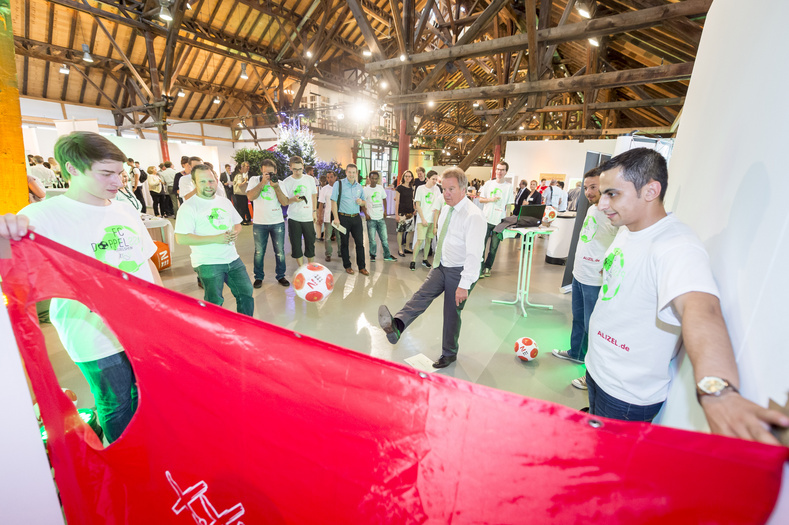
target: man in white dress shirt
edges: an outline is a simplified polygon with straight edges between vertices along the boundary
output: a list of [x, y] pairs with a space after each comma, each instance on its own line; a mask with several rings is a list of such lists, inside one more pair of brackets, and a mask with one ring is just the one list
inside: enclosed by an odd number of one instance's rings
[[443, 196], [447, 205], [442, 208], [438, 223], [439, 239], [433, 264], [425, 282], [400, 311], [393, 316], [385, 305], [379, 307], [379, 323], [392, 344], [396, 344], [402, 333], [418, 316], [422, 314], [437, 297], [444, 293], [442, 355], [433, 364], [433, 368], [443, 368], [457, 360], [459, 334], [461, 326], [461, 313], [471, 290], [479, 277], [486, 226], [486, 221], [480, 209], [466, 198], [467, 177], [460, 168], [450, 168], [443, 173]]

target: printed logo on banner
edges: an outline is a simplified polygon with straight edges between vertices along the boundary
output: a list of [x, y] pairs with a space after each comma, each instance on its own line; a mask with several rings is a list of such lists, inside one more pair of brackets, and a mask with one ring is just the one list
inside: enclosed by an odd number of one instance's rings
[[177, 495], [177, 500], [172, 509], [177, 516], [187, 508], [190, 512], [193, 519], [198, 525], [245, 525], [239, 519], [245, 512], [243, 505], [239, 503], [219, 514], [205, 495], [208, 489], [207, 483], [202, 481], [182, 491], [169, 471], [165, 472], [167, 479]]

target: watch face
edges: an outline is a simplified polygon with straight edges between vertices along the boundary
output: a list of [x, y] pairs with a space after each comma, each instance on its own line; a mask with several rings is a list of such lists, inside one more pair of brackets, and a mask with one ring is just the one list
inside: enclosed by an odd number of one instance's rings
[[724, 380], [720, 378], [714, 377], [704, 377], [699, 381], [698, 385], [699, 389], [708, 394], [714, 394], [719, 392], [728, 387], [728, 383]]

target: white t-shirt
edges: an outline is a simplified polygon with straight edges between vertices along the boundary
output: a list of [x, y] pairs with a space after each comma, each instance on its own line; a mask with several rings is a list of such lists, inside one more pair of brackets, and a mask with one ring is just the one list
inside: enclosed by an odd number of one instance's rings
[[[242, 219], [229, 200], [223, 197], [215, 196], [211, 199], [205, 199], [196, 195], [183, 203], [179, 209], [174, 230], [176, 234], [194, 234], [200, 236], [211, 236], [221, 234], [231, 229], [237, 224], [241, 223]], [[196, 267], [206, 264], [228, 264], [239, 258], [234, 244], [210, 244], [206, 245], [190, 245], [192, 266]]]
[[191, 174], [183, 175], [179, 180], [178, 196], [184, 199], [186, 195], [195, 189], [194, 180], [193, 182]]
[[514, 203], [514, 195], [511, 183], [505, 182], [501, 183], [496, 180], [489, 180], [483, 186], [480, 191], [480, 198], [491, 198], [500, 197], [499, 201], [484, 203], [482, 210], [488, 224], [493, 224], [497, 225], [506, 217], [507, 205]]
[[610, 221], [596, 205], [591, 205], [588, 209], [583, 226], [580, 233], [574, 261], [573, 276], [579, 283], [589, 286], [601, 286], [603, 281], [601, 272], [606, 251], [613, 241], [619, 229], [613, 226]]
[[57, 177], [54, 172], [50, 169], [46, 168], [43, 164], [37, 164], [28, 168], [28, 173], [37, 178], [45, 187], [52, 187], [57, 179]]
[[333, 185], [328, 185], [321, 188], [318, 197], [318, 201], [324, 205], [323, 209], [324, 213], [323, 222], [326, 223], [331, 222], [332, 204], [331, 206], [332, 201], [331, 198], [333, 189]]
[[[375, 189], [368, 186], [363, 188], [364, 196], [368, 218], [372, 220], [379, 220], [384, 218], [385, 213], [384, 206], [384, 202], [386, 198], [386, 190], [380, 185], [376, 185]], [[431, 210], [431, 217], [433, 215]]]
[[[79, 202], [61, 195], [25, 207], [19, 213], [29, 218], [36, 232], [61, 244], [152, 283], [153, 275], [148, 261], [157, 250], [138, 212], [130, 204], [110, 200], [109, 206], [95, 206]], [[96, 313], [91, 312], [88, 307], [77, 301], [53, 298], [50, 305], [50, 320], [57, 331], [64, 347], [74, 362], [85, 362], [94, 361], [124, 351], [114, 334]]]
[[292, 175], [280, 183], [280, 188], [287, 197], [292, 198], [298, 196], [305, 196], [307, 203], [302, 200], [290, 204], [288, 208], [288, 218], [300, 222], [312, 222], [313, 218], [312, 211], [313, 213], [312, 195], [317, 194], [317, 189], [314, 177], [303, 175], [297, 180]]
[[[274, 189], [270, 184], [266, 184], [262, 189], [258, 197], [252, 201], [254, 209], [253, 224], [269, 225], [284, 223], [284, 218], [281, 205]], [[261, 176], [254, 176], [249, 179], [247, 188], [250, 190], [256, 187], [260, 182]]]
[[674, 299], [688, 292], [702, 292], [720, 296], [711, 272], [708, 255], [702, 243], [692, 230], [673, 216], [669, 216], [637, 233], [622, 227], [605, 255], [603, 286], [590, 321], [589, 336], [589, 350], [586, 360], [587, 369], [598, 385], [608, 394], [626, 402], [643, 406], [665, 401], [673, 374], [671, 363], [678, 350], [681, 331], [681, 322], [671, 304]]
[[[415, 205], [414, 208], [416, 211], [416, 202], [420, 205], [423, 217], [428, 224], [433, 223], [434, 217], [434, 211], [437, 207], [441, 193], [437, 185], [436, 185], [428, 189], [426, 185], [420, 185], [416, 190], [414, 200]], [[421, 220], [417, 216], [417, 224], [421, 224]]]

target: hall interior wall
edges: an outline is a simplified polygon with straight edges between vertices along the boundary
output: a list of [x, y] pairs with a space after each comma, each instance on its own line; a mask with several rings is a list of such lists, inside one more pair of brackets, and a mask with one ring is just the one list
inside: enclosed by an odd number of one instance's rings
[[[565, 174], [568, 181], [582, 178], [587, 152], [593, 152], [613, 154], [616, 147], [617, 140], [607, 139], [582, 141], [574, 140], [507, 141], [506, 154], [503, 158], [510, 165], [508, 175], [512, 177], [514, 187], [523, 179], [527, 181], [535, 180], [539, 182], [541, 174]], [[490, 179], [490, 172], [486, 178]]]

